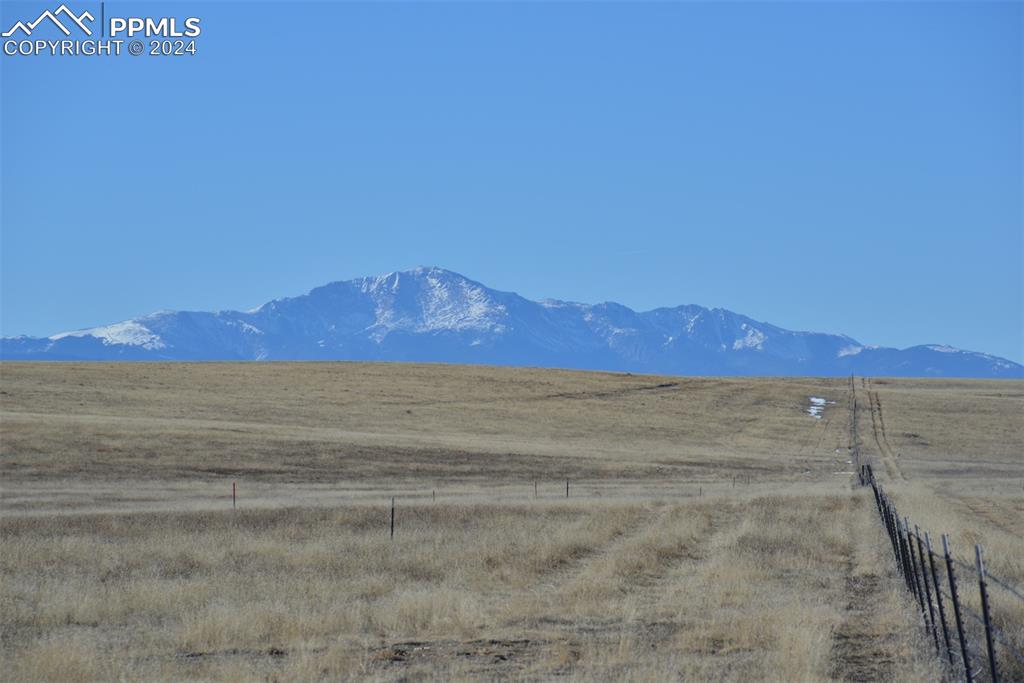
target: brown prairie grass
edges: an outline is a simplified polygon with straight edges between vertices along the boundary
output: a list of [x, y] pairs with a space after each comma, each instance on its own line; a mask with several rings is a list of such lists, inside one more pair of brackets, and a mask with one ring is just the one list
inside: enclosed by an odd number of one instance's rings
[[[942, 674], [892, 560], [869, 493], [852, 486], [851, 407], [857, 401], [856, 439], [904, 514], [934, 533], [949, 532], [961, 554], [982, 542], [992, 571], [1022, 585], [1021, 504], [1024, 382], [856, 380], [781, 378], [673, 378], [523, 369], [345, 363], [271, 364], [5, 364], [0, 366], [0, 666], [10, 680], [591, 680], [937, 680]], [[992, 591], [1001, 626], [1018, 637], [1024, 616]], [[803, 412], [811, 395], [835, 400], [816, 421]], [[398, 496], [396, 538], [388, 538], [388, 500]], [[241, 508], [233, 513], [228, 493], [233, 480], [240, 484]]]
[[22, 480], [67, 478], [100, 480], [187, 479], [246, 476], [264, 481], [293, 482], [410, 480], [471, 481], [560, 476], [577, 479], [686, 477], [694, 480], [732, 473], [794, 479], [808, 471], [829, 476], [843, 460], [821, 458], [845, 443], [841, 407], [830, 408], [827, 420], [815, 421], [802, 412], [811, 393], [842, 400], [844, 382], [825, 379], [763, 380], [657, 377], [545, 370], [361, 363], [185, 364], [4, 364], [0, 365], [4, 395], [0, 395], [4, 421], [2, 473]]
[[[6, 669], [17, 680], [74, 680], [180, 678], [308, 680], [312, 679], [473, 676], [536, 679], [559, 675], [591, 680], [696, 677], [715, 671], [723, 680], [817, 680], [827, 678], [832, 664], [832, 630], [842, 625], [848, 592], [843, 573], [855, 551], [848, 527], [849, 496], [823, 494], [815, 498], [757, 498], [747, 506], [724, 500], [638, 505], [608, 504], [590, 500], [556, 504], [488, 505], [422, 505], [406, 511], [394, 541], [388, 537], [383, 509], [361, 506], [351, 508], [34, 518], [4, 520], [0, 609], [4, 616]], [[888, 674], [906, 681], [927, 673], [927, 661], [901, 660], [893, 653]], [[894, 624], [884, 639], [906, 638]], [[889, 619], [899, 621], [899, 601], [894, 599]], [[823, 525], [818, 518], [823, 509], [835, 517]]]

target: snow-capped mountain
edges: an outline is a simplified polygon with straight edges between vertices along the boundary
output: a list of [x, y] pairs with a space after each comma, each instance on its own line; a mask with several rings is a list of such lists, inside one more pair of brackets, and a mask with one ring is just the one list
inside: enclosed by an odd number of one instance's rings
[[875, 375], [957, 377], [1024, 377], [1024, 366], [995, 356], [931, 344], [899, 350], [865, 345], [847, 336], [787, 330], [725, 310], [689, 305], [638, 312], [616, 303], [584, 304], [553, 300], [531, 301], [516, 294], [492, 290], [459, 274], [438, 268], [418, 269], [328, 284], [301, 296], [275, 300], [251, 311], [190, 312], [162, 311], [124, 322], [40, 338], [18, 337], [2, 339], [0, 357], [11, 360], [394, 360], [541, 366], [673, 374], [816, 375]]

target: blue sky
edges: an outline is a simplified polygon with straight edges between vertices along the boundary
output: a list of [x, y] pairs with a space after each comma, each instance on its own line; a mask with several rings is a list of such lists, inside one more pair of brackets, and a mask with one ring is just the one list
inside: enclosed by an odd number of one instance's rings
[[[426, 3], [106, 3], [106, 15], [200, 16], [203, 28], [196, 57], [0, 57], [2, 194], [1, 333], [41, 335], [120, 320], [159, 309], [244, 309], [334, 280], [434, 264], [531, 298], [617, 301], [638, 309], [689, 303], [724, 307], [789, 328], [845, 333], [873, 344], [947, 343], [1024, 361], [1024, 137], [1022, 133], [1022, 3]], [[3, 27], [38, 14], [46, 5], [3, 2]], [[69, 3], [74, 10], [98, 12], [98, 3]]]

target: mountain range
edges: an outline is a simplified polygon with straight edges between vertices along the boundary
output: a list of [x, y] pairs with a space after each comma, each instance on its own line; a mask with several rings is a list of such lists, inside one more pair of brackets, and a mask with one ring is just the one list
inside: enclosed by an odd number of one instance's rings
[[208, 312], [164, 311], [110, 325], [39, 337], [8, 337], [0, 340], [0, 359], [15, 360], [372, 360], [519, 365], [686, 375], [886, 375], [890, 376], [1024, 378], [1024, 366], [999, 357], [932, 344], [899, 349], [865, 345], [846, 335], [791, 331], [723, 309], [686, 305], [638, 312], [617, 303], [586, 304], [554, 300], [531, 301], [511, 292], [496, 291], [452, 271], [431, 267], [331, 283], [296, 297], [273, 300], [253, 310]]

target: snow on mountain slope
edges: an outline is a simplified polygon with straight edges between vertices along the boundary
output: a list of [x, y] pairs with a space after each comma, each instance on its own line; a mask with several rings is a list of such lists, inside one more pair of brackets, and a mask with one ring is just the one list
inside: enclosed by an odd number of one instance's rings
[[52, 341], [58, 341], [63, 338], [70, 337], [84, 337], [89, 336], [102, 340], [105, 345], [119, 344], [137, 346], [151, 350], [159, 349], [165, 346], [161, 339], [137, 320], [131, 320], [106, 326], [56, 334], [48, 338]]
[[138, 319], [41, 338], [15, 337], [2, 339], [0, 357], [5, 359], [160, 360], [402, 360], [523, 365], [684, 374], [753, 374], [844, 375], [852, 372], [874, 375], [1024, 377], [1024, 367], [1005, 359], [939, 345], [922, 345], [903, 350], [866, 346], [847, 336], [787, 330], [725, 310], [689, 305], [638, 312], [616, 303], [587, 304], [550, 300], [533, 302], [513, 293], [496, 291], [451, 271], [435, 268], [418, 269], [327, 284], [301, 296], [274, 300], [250, 311], [191, 312], [161, 311]]

